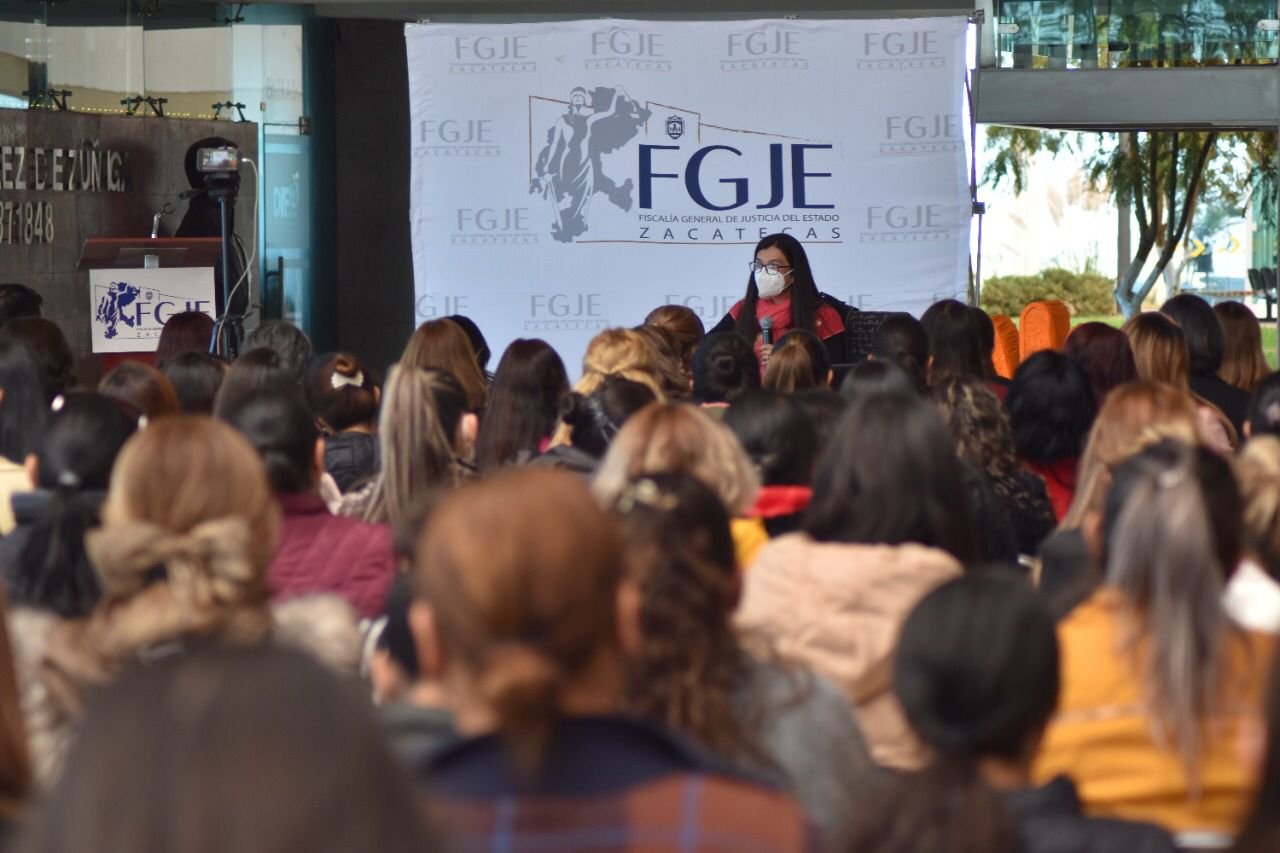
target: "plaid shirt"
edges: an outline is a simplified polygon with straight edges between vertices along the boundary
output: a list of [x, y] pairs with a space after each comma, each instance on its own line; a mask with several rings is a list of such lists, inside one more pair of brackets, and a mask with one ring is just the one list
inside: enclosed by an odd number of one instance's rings
[[506, 796], [489, 801], [432, 798], [428, 807], [435, 823], [447, 831], [450, 853], [538, 853], [588, 851], [603, 853], [657, 853], [661, 851], [718, 851], [740, 853], [780, 853], [784, 851], [815, 851], [823, 849], [818, 833], [809, 826], [797, 805], [786, 797], [769, 790], [723, 778], [701, 774], [677, 773], [614, 795], [587, 797]]

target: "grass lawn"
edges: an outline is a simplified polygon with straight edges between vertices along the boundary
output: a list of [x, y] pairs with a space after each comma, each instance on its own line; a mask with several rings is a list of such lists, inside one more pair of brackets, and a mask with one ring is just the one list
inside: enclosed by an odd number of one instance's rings
[[[1269, 364], [1273, 370], [1277, 368], [1277, 328], [1274, 322], [1261, 321], [1262, 342], [1263, 350]], [[1072, 318], [1072, 326], [1091, 321], [1103, 322], [1119, 328], [1123, 323], [1123, 317], [1119, 315], [1103, 316], [1096, 316], [1080, 315]]]

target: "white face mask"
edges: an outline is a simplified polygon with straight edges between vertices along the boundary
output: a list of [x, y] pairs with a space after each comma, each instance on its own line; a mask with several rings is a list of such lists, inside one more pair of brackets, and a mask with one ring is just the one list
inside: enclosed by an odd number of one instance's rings
[[759, 296], [765, 298], [772, 298], [782, 293], [786, 288], [786, 276], [780, 272], [776, 273], [769, 273], [766, 269], [756, 273], [755, 279]]

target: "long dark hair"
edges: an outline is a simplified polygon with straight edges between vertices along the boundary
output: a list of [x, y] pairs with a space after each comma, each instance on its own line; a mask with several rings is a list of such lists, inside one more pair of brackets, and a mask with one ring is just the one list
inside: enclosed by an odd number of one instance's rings
[[983, 352], [979, 323], [972, 309], [958, 300], [948, 299], [934, 303], [922, 314], [921, 323], [927, 336], [931, 361], [928, 371], [930, 383], [945, 378], [960, 377], [987, 378], [986, 359]]
[[87, 615], [101, 596], [101, 588], [84, 546], [85, 533], [99, 524], [99, 508], [117, 455], [136, 428], [136, 419], [126, 413], [120, 401], [96, 393], [77, 393], [66, 395], [60, 408], [50, 418], [36, 455], [38, 462], [38, 487], [51, 495], [18, 556], [16, 569], [11, 576], [10, 592], [14, 602], [51, 610], [66, 619]]
[[762, 485], [808, 485], [812, 476], [818, 440], [812, 421], [793, 399], [776, 390], [757, 389], [740, 394], [724, 415], [723, 421], [735, 435], [760, 472]]
[[876, 360], [892, 362], [905, 371], [921, 390], [927, 385], [926, 370], [930, 350], [928, 334], [920, 320], [905, 312], [897, 312], [885, 317], [872, 337], [871, 352]]
[[522, 451], [538, 453], [540, 443], [552, 434], [560, 411], [561, 399], [570, 390], [567, 374], [561, 358], [547, 342], [537, 339], [517, 339], [508, 346], [497, 367], [476, 444], [476, 463], [481, 470], [490, 470], [510, 461]]
[[0, 409], [0, 455], [11, 462], [21, 464], [35, 448], [47, 416], [48, 408], [40, 368], [31, 351], [19, 340], [0, 335]]
[[1019, 850], [1017, 829], [997, 793], [980, 777], [979, 762], [986, 757], [1018, 762], [1053, 713], [1059, 694], [1059, 650], [1052, 617], [1029, 587], [1015, 577], [983, 574], [951, 580], [925, 597], [905, 621], [895, 654], [894, 687], [909, 723], [934, 754], [931, 763], [920, 773], [902, 775], [886, 782], [858, 814], [851, 850], [879, 853], [924, 853], [943, 849], [953, 853]]
[[661, 474], [641, 477], [626, 486], [613, 505], [621, 514], [630, 570], [641, 591], [640, 622], [647, 643], [629, 665], [629, 694], [632, 710], [686, 734], [723, 757], [767, 765], [758, 737], [737, 712], [734, 699], [749, 674], [748, 659], [741, 649], [731, 618], [739, 597], [736, 564], [728, 514], [713, 490], [688, 474]]
[[[790, 276], [790, 308], [793, 328], [815, 331], [820, 295], [805, 251], [801, 243], [789, 234], [775, 233], [765, 237], [757, 243], [752, 258], [764, 249], [777, 248], [783, 253], [791, 267]], [[756, 309], [759, 296], [754, 273], [751, 272], [736, 324], [736, 331], [748, 341], [754, 343], [759, 333], [759, 326], [756, 316]]]
[[856, 403], [840, 422], [835, 435], [817, 462], [813, 498], [803, 521], [803, 528], [815, 541], [897, 544], [913, 542], [946, 550], [962, 562], [970, 561], [978, 552], [968, 513], [961, 466], [954, 449], [955, 441], [935, 407], [921, 399], [899, 394], [876, 394]]

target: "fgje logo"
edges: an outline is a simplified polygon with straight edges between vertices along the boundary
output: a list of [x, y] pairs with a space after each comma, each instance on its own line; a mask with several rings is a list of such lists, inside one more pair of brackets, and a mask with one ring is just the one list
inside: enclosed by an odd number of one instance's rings
[[97, 303], [94, 322], [103, 328], [102, 333], [105, 339], [121, 338], [127, 340], [145, 340], [158, 338], [166, 321], [172, 314], [185, 311], [209, 312], [212, 307], [207, 300], [192, 300], [163, 293], [147, 288], [141, 288], [127, 282], [110, 282], [107, 286], [97, 286]]
[[451, 237], [451, 243], [456, 246], [482, 246], [536, 244], [539, 240], [529, 227], [529, 208], [462, 208], [456, 210], [456, 229]]
[[530, 296], [529, 317], [524, 324], [525, 332], [572, 331], [598, 331], [609, 327], [608, 319], [602, 314], [602, 293], [538, 293]]
[[726, 53], [720, 62], [721, 71], [776, 70], [803, 70], [809, 67], [808, 59], [801, 54], [800, 43], [801, 30], [775, 26], [768, 26], [745, 32], [731, 33], [727, 35]]
[[866, 210], [865, 227], [860, 234], [860, 243], [901, 243], [950, 241], [954, 225], [946, 215], [946, 206], [938, 204], [910, 205], [867, 206]]
[[415, 315], [417, 322], [455, 315], [470, 313], [469, 296], [457, 294], [433, 294], [427, 293], [418, 297], [415, 304]]
[[527, 73], [536, 72], [538, 65], [529, 55], [528, 36], [453, 36], [453, 49], [449, 67], [450, 73], [463, 74]]
[[591, 56], [584, 61], [584, 69], [592, 70], [627, 69], [649, 71], [672, 71], [672, 63], [664, 58], [665, 54], [661, 34], [619, 27], [613, 27], [607, 30], [594, 31], [591, 35]]
[[501, 147], [493, 141], [493, 121], [489, 119], [463, 118], [423, 119], [419, 125], [416, 143], [413, 150], [414, 157], [442, 157], [489, 158], [501, 156]]
[[663, 304], [672, 305], [679, 305], [689, 308], [705, 322], [716, 323], [729, 313], [732, 307], [740, 298], [740, 294], [724, 295], [700, 294], [676, 294], [668, 293], [663, 296]]
[[679, 140], [684, 134], [684, 119], [680, 116], [673, 115], [668, 117], [665, 124], [666, 135], [673, 140]]
[[946, 59], [940, 52], [939, 33], [935, 31], [913, 31], [909, 32], [863, 32], [859, 47], [859, 56], [855, 64], [858, 70], [914, 70], [928, 68], [941, 68], [946, 66]]
[[880, 154], [888, 156], [909, 156], [962, 150], [963, 142], [960, 114], [936, 114], [927, 115], [888, 116], [885, 120], [885, 133], [880, 144]]
[[589, 229], [587, 219], [593, 199], [598, 193], [623, 211], [631, 211], [634, 182], [629, 178], [618, 185], [603, 169], [602, 157], [621, 148], [638, 135], [652, 113], [620, 87], [596, 87], [589, 92], [583, 87], [572, 89], [565, 111], [545, 133], [546, 142], [536, 157], [529, 193], [542, 196], [552, 211], [552, 237], [559, 242], [572, 242]]

